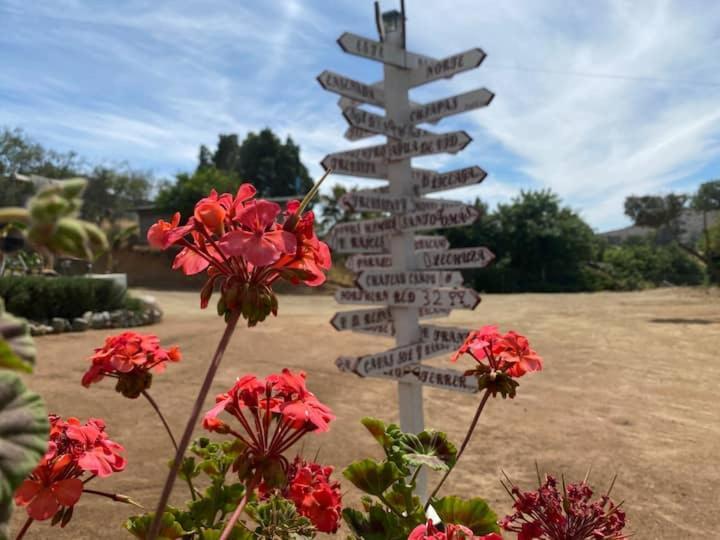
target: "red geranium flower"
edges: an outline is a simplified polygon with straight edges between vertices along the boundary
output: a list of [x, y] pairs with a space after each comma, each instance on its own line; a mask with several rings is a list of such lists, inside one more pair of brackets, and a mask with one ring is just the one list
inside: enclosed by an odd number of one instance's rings
[[[304, 461], [299, 456], [289, 465], [287, 485], [279, 491], [283, 497], [293, 501], [299, 514], [308, 518], [319, 532], [330, 533], [336, 533], [339, 527], [342, 509], [342, 498], [339, 482], [329, 479], [334, 469], [329, 466], [323, 466], [317, 463]], [[262, 498], [270, 496], [270, 491], [262, 484], [259, 489]]]
[[408, 536], [408, 540], [422, 540], [426, 539], [431, 540], [502, 540], [502, 537], [496, 533], [491, 533], [487, 535], [479, 536], [475, 536], [471, 530], [465, 526], [453, 524], [448, 524], [444, 526], [444, 531], [438, 530], [434, 525], [430, 519], [427, 524], [423, 524], [416, 527]]
[[214, 191], [196, 204], [193, 215], [184, 226], [180, 226], [180, 216], [176, 213], [171, 223], [160, 220], [148, 230], [148, 240], [151, 245], [164, 249], [174, 244], [183, 248], [176, 257], [172, 267], [190, 276], [207, 270], [208, 279], [201, 293], [201, 308], [206, 307], [216, 285], [220, 287], [222, 296], [218, 303], [218, 312], [223, 315], [238, 311], [251, 326], [277, 312], [277, 300], [272, 289], [273, 282], [281, 278], [296, 284], [303, 283], [310, 286], [322, 285], [331, 263], [330, 253], [326, 244], [318, 240], [314, 230], [314, 217], [312, 212], [301, 212], [307, 202], [290, 201], [284, 213], [276, 203], [254, 198], [256, 191], [252, 185], [243, 183], [234, 197], [228, 193], [218, 194]]
[[496, 326], [485, 326], [477, 331], [470, 332], [465, 341], [457, 351], [451, 356], [451, 361], [455, 362], [461, 355], [469, 354], [476, 362], [476, 367], [466, 372], [466, 375], [475, 375], [478, 380], [479, 387], [489, 389], [493, 395], [500, 392], [503, 397], [514, 397], [516, 388], [518, 384], [514, 379], [518, 378], [529, 372], [542, 370], [543, 364], [542, 358], [530, 346], [527, 338], [514, 331], [510, 331], [505, 334], [501, 334]]
[[160, 346], [159, 339], [154, 335], [144, 335], [130, 331], [107, 337], [104, 346], [96, 349], [91, 359], [92, 364], [83, 376], [82, 381], [83, 386], [88, 387], [93, 383], [99, 382], [105, 375], [119, 379], [115, 389], [127, 397], [134, 398], [138, 397], [142, 391], [150, 387], [152, 376], [151, 372], [160, 373], [164, 370], [167, 362], [178, 362], [181, 358], [180, 350], [176, 347], [172, 347], [166, 350]]
[[[66, 421], [55, 415], [49, 415], [51, 428], [47, 451], [36, 468], [15, 492], [15, 501], [18, 506], [27, 506], [27, 515], [36, 520], [47, 520], [61, 511], [71, 510], [78, 501], [83, 491], [84, 484], [81, 478], [87, 473], [101, 477], [106, 477], [125, 468], [126, 460], [119, 454], [124, 450], [122, 446], [109, 439], [105, 431], [105, 423], [99, 419], [89, 419], [85, 425], [75, 418], [70, 418]], [[69, 518], [63, 520], [62, 527], [68, 522]]]
[[[234, 435], [247, 446], [235, 463], [234, 469], [244, 476], [255, 470], [271, 489], [284, 483], [277, 473], [287, 476], [289, 464], [283, 454], [307, 433], [328, 431], [328, 423], [335, 418], [330, 409], [319, 401], [305, 386], [305, 373], [295, 374], [285, 368], [281, 374], [270, 375], [263, 382], [251, 375], [240, 378], [229, 392], [216, 396], [216, 405], [204, 415], [203, 427], [210, 431]], [[224, 411], [236, 417], [242, 429], [237, 431], [218, 417]]]
[[557, 481], [552, 475], [546, 475], [544, 483], [539, 486], [537, 491], [523, 492], [516, 486], [503, 484], [514, 500], [515, 513], [507, 516], [500, 522], [502, 529], [518, 533], [518, 540], [564, 540], [568, 538], [580, 540], [626, 540], [626, 536], [622, 531], [626, 525], [625, 514], [609, 497], [609, 493], [598, 500], [592, 501], [593, 492], [586, 482], [563, 485], [562, 491], [558, 490]]

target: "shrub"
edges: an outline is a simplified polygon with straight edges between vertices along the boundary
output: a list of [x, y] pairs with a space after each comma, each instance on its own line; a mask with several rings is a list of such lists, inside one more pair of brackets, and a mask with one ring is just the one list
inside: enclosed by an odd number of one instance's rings
[[0, 296], [4, 299], [7, 310], [16, 315], [38, 321], [48, 320], [54, 317], [72, 318], [81, 316], [88, 311], [107, 311], [123, 308], [126, 301], [125, 291], [111, 280], [76, 277], [12, 276], [0, 278]]

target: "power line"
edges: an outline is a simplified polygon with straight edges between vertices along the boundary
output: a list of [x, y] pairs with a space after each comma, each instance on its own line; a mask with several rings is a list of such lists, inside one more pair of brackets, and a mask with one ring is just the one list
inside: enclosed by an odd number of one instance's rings
[[540, 68], [531, 68], [512, 66], [485, 65], [485, 69], [494, 69], [525, 72], [572, 76], [590, 78], [626, 80], [640, 82], [671, 84], [680, 84], [716, 88], [720, 88], [720, 82], [713, 82], [692, 80], [674, 79], [670, 79], [655, 77], [637, 76], [601, 73], [595, 73], [568, 71]]

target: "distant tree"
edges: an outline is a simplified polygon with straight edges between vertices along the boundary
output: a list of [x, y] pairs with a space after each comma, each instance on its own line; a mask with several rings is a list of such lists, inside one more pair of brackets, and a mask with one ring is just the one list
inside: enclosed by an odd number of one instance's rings
[[329, 194], [320, 195], [320, 204], [321, 206], [319, 223], [323, 234], [327, 234], [332, 227], [337, 223], [349, 220], [349, 214], [342, 206], [339, 201], [342, 196], [348, 191], [346, 187], [339, 184], [333, 185]]
[[84, 202], [81, 215], [85, 219], [99, 223], [106, 218], [112, 225], [118, 218], [125, 216], [133, 208], [148, 201], [153, 184], [152, 176], [150, 173], [131, 170], [127, 167], [117, 170], [102, 166], [97, 166], [87, 177], [88, 183], [83, 196]]
[[166, 183], [161, 185], [155, 203], [158, 209], [171, 213], [178, 210], [185, 219], [193, 213], [196, 202], [209, 194], [213, 188], [219, 193], [226, 192], [235, 193], [241, 181], [237, 174], [221, 171], [213, 166], [197, 169], [193, 174], [183, 173], [177, 174], [175, 183]]
[[[720, 281], [720, 266], [710, 240], [709, 225], [707, 217], [708, 212], [715, 210], [720, 210], [720, 180], [702, 183], [697, 192], [692, 196], [684, 194], [670, 194], [663, 196], [632, 196], [625, 199], [625, 214], [632, 219], [636, 225], [654, 228], [657, 232], [657, 238], [661, 241], [671, 241], [706, 265], [709, 276], [714, 283]], [[683, 240], [683, 232], [680, 218], [688, 206], [703, 214], [703, 246], [699, 249], [695, 246]]]
[[46, 149], [19, 129], [1, 128], [0, 133], [0, 200], [3, 205], [22, 205], [35, 190], [32, 184], [13, 180], [11, 177], [14, 172], [26, 175], [37, 175], [55, 179], [59, 179], [78, 176], [82, 168], [82, 164], [75, 152], [61, 153]]
[[206, 168], [211, 164], [219, 170], [254, 184], [263, 197], [279, 197], [306, 193], [312, 186], [313, 182], [306, 168], [300, 160], [300, 149], [289, 136], [284, 143], [268, 127], [258, 133], [250, 132], [240, 144], [237, 134], [220, 134], [217, 146], [210, 159], [210, 151], [205, 147], [201, 147], [199, 159], [198, 169]]

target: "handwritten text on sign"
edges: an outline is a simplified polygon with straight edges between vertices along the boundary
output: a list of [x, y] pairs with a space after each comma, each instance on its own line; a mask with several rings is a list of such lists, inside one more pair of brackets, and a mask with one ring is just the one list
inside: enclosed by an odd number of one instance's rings
[[475, 290], [463, 288], [408, 288], [368, 290], [364, 290], [357, 288], [344, 288], [335, 292], [335, 301], [341, 304], [384, 304], [392, 306], [461, 309], [475, 310], [481, 299]]
[[[339, 331], [352, 330], [358, 328], [365, 328], [385, 324], [392, 320], [392, 313], [390, 308], [385, 307], [383, 308], [375, 308], [337, 312], [330, 321], [332, 326]], [[419, 318], [424, 319], [428, 319], [449, 316], [450, 309], [424, 308], [419, 309]]]
[[397, 347], [383, 352], [361, 357], [358, 361], [355, 370], [360, 376], [366, 376], [370, 374], [386, 371], [389, 369], [416, 364], [423, 360], [448, 353], [454, 348], [447, 343], [437, 342], [419, 342], [408, 345]]
[[[424, 385], [447, 390], [471, 393], [478, 393], [477, 380], [471, 376], [467, 376], [461, 371], [449, 369], [439, 368], [423, 365], [414, 365], [395, 368], [379, 373], [371, 373], [367, 375], [370, 377], [385, 378], [397, 380], [416, 380]], [[353, 363], [352, 358], [347, 357], [349, 364]]]
[[363, 290], [376, 289], [385, 289], [395, 287], [454, 287], [462, 284], [462, 276], [459, 272], [451, 271], [392, 271], [388, 272], [364, 271], [359, 273], [356, 279], [357, 286]]

